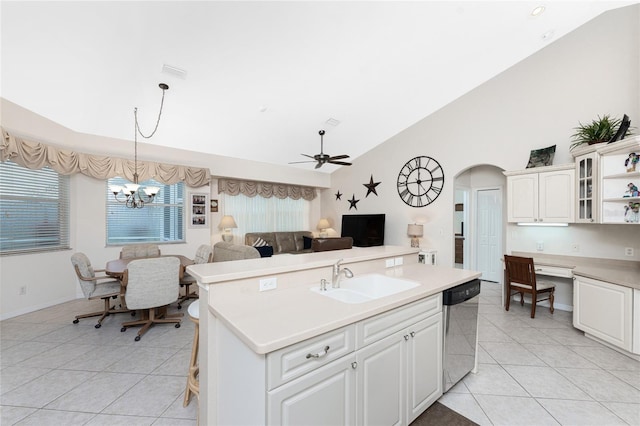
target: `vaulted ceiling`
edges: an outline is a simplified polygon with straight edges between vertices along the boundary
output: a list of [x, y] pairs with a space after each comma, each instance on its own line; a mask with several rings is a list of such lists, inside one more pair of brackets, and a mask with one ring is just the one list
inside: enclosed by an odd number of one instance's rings
[[[638, 1], [532, 1], [314, 2], [213, 2], [209, 1], [67, 2], [1, 2], [1, 97], [76, 131], [133, 141], [133, 109], [138, 106], [142, 133], [152, 132], [161, 98], [160, 81], [169, 84], [159, 131], [148, 143], [278, 164], [304, 160], [300, 153], [315, 154], [321, 149], [318, 130], [325, 129], [324, 152], [332, 155], [349, 154], [352, 160], [605, 11]], [[533, 17], [533, 9], [544, 4], [545, 12]], [[313, 163], [290, 166], [313, 169]], [[319, 170], [329, 172], [338, 166], [326, 166]]]

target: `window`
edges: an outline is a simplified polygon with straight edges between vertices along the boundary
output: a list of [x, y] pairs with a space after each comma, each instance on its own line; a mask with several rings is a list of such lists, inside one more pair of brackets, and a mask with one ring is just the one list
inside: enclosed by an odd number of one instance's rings
[[[180, 182], [172, 185], [165, 185], [153, 180], [142, 182], [140, 186], [158, 186], [160, 190], [152, 203], [145, 203], [144, 208], [127, 208], [124, 204], [117, 201], [109, 188], [110, 184], [122, 186], [128, 182], [123, 178], [117, 177], [109, 179], [106, 186], [107, 214], [106, 226], [107, 230], [107, 245], [120, 245], [134, 243], [184, 242], [184, 183]], [[123, 198], [122, 193], [118, 198]]]
[[238, 226], [237, 233], [242, 236], [248, 232], [300, 231], [309, 229], [309, 220], [310, 202], [303, 199], [295, 200], [288, 198], [280, 199], [275, 197], [265, 198], [260, 196], [248, 197], [242, 194], [234, 196], [222, 194], [224, 214], [233, 216]]
[[61, 175], [48, 167], [36, 170], [29, 169], [10, 161], [0, 162], [0, 253], [3, 255], [65, 249], [69, 249], [69, 177]]

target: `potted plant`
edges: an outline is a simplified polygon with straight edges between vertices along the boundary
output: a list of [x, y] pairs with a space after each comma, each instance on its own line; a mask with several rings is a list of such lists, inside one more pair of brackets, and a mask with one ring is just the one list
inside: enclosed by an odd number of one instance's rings
[[573, 129], [577, 131], [572, 136], [573, 142], [570, 147], [571, 150], [582, 145], [586, 144], [590, 145], [610, 141], [616, 134], [623, 120], [617, 118], [613, 118], [608, 115], [601, 116], [603, 117], [598, 116], [597, 120], [593, 120], [587, 124], [579, 123], [579, 126]]

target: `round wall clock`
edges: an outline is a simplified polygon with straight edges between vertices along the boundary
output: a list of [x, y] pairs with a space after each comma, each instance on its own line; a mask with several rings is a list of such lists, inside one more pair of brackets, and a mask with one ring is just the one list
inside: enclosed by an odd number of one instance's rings
[[433, 158], [426, 156], [419, 156], [409, 160], [401, 169], [397, 181], [397, 187], [400, 198], [408, 205], [414, 207], [423, 207], [433, 202], [440, 195], [444, 182], [444, 173], [440, 164]]

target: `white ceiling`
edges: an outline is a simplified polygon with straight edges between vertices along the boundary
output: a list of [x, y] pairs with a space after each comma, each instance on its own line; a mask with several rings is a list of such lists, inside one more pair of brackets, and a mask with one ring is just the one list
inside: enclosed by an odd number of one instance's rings
[[[304, 160], [300, 153], [319, 153], [318, 129], [325, 128], [325, 154], [350, 154], [352, 160], [606, 10], [638, 2], [626, 1], [374, 2], [176, 2], [1, 2], [1, 97], [79, 132], [133, 140], [133, 107], [138, 107], [142, 132], [149, 133], [154, 127], [162, 92], [157, 83], [164, 82], [170, 85], [159, 130], [149, 143], [278, 164]], [[187, 71], [185, 79], [162, 73], [163, 63]], [[531, 11], [540, 4], [547, 6], [544, 14], [532, 18]], [[329, 118], [341, 121], [336, 127], [325, 124]], [[337, 166], [324, 166], [320, 171], [331, 172]], [[293, 166], [313, 169], [313, 163]]]

